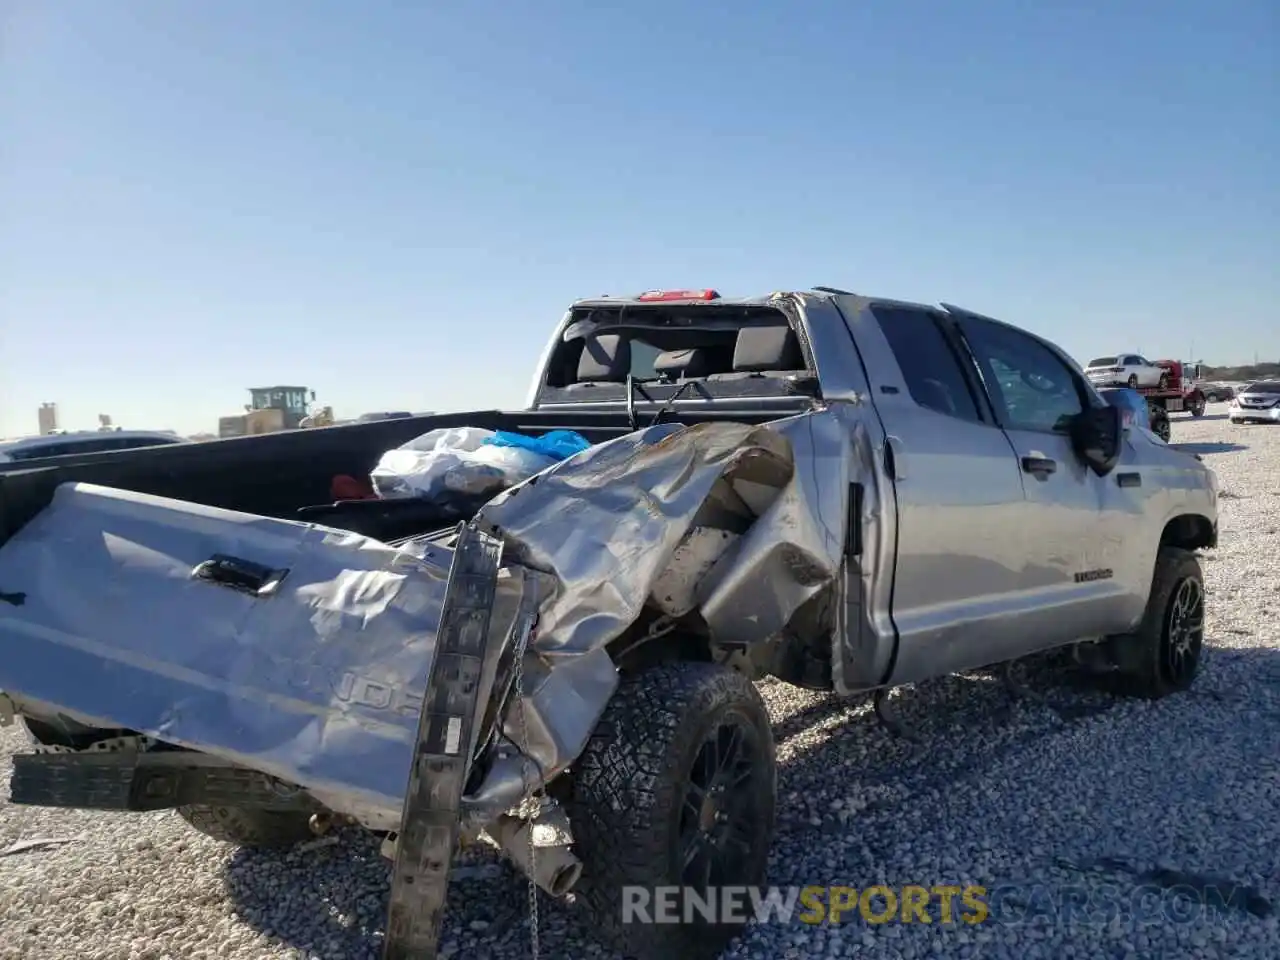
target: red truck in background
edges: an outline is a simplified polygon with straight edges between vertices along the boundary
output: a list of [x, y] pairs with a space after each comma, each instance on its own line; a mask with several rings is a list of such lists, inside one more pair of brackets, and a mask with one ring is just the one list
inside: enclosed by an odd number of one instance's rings
[[1200, 364], [1186, 363], [1174, 360], [1157, 360], [1155, 364], [1169, 371], [1168, 383], [1162, 387], [1137, 387], [1137, 392], [1144, 396], [1149, 404], [1163, 409], [1166, 413], [1187, 412], [1193, 417], [1201, 417], [1205, 411], [1206, 401], [1204, 393], [1197, 384], [1200, 377]]

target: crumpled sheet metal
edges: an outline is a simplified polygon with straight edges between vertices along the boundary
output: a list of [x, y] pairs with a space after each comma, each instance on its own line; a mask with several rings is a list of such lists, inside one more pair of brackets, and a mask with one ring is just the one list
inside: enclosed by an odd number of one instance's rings
[[[380, 829], [397, 829], [451, 553], [439, 545], [386, 546], [354, 534], [82, 484], [62, 486], [50, 506], [0, 549], [0, 585], [29, 593], [24, 607], [0, 606], [0, 687], [27, 704], [49, 705], [95, 726], [129, 728], [232, 760], [304, 787], [328, 806]], [[522, 663], [527, 746], [515, 698], [507, 704], [487, 774], [465, 803], [468, 819], [487, 820], [513, 807], [524, 791], [528, 757], [549, 780], [578, 756], [619, 682], [607, 646], [632, 628], [646, 607], [698, 610], [716, 639], [760, 642], [785, 630], [796, 611], [833, 582], [841, 569], [849, 472], [858, 426], [837, 406], [762, 426], [727, 423], [656, 426], [586, 450], [491, 500], [476, 519], [504, 541], [503, 569], [490, 630], [491, 646], [509, 643], [528, 591], [539, 597], [538, 629]], [[297, 594], [262, 603], [190, 581], [191, 567], [219, 551], [294, 569], [284, 584]], [[228, 616], [228, 605], [242, 600], [256, 615]]]
[[714, 568], [699, 590], [700, 610], [713, 636], [751, 643], [767, 640], [785, 630], [795, 612], [832, 583], [841, 567], [846, 541], [846, 510], [852, 465], [850, 428], [833, 410], [779, 421], [771, 427], [790, 442], [794, 471], [787, 484], [759, 515], [737, 547], [730, 561]]
[[[398, 825], [452, 552], [436, 546], [400, 550], [349, 532], [270, 519], [86, 484], [67, 484], [57, 490], [50, 506], [0, 548], [0, 582], [7, 592], [26, 594], [22, 605], [0, 604], [0, 687], [27, 708], [51, 708], [92, 726], [129, 729], [231, 760], [306, 788], [324, 804], [387, 829]], [[191, 579], [193, 567], [219, 552], [290, 570], [277, 594], [266, 601]], [[490, 627], [495, 641], [511, 632], [525, 583], [522, 570], [501, 576]]]
[[[685, 428], [660, 426], [630, 434], [586, 451], [496, 498], [482, 509], [477, 520], [507, 543], [506, 559], [549, 575], [555, 587], [542, 603], [536, 636], [524, 662], [524, 718], [528, 726], [527, 755], [548, 780], [564, 770], [579, 754], [619, 682], [606, 646], [632, 627], [686, 545], [708, 526], [728, 531], [719, 554], [694, 589], [696, 606], [716, 639], [756, 642], [783, 632], [796, 610], [835, 580], [842, 563], [850, 457], [849, 427], [832, 408], [760, 426], [712, 422]], [[521, 796], [525, 757], [513, 744], [526, 744], [514, 698], [505, 715], [503, 735], [486, 778], [467, 802], [475, 815], [511, 807]], [[708, 566], [706, 549], [689, 550], [690, 562]]]

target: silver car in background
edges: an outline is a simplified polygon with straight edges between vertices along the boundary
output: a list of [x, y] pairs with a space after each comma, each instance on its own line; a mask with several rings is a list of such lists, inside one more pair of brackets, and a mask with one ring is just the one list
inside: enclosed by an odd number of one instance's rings
[[1232, 423], [1280, 423], [1280, 380], [1260, 380], [1245, 387], [1232, 399], [1229, 409], [1229, 418]]

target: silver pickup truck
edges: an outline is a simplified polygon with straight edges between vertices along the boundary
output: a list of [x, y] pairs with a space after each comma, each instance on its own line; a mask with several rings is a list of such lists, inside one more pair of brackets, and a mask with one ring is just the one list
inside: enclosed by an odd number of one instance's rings
[[[843, 695], [873, 693], [1064, 646], [1134, 695], [1165, 697], [1193, 684], [1203, 641], [1204, 591], [1196, 550], [1217, 544], [1217, 480], [1199, 460], [1125, 425], [1066, 354], [1033, 334], [976, 313], [817, 288], [734, 300], [703, 290], [578, 301], [563, 317], [541, 358], [526, 409], [412, 418], [85, 457], [0, 477], [0, 706], [27, 723], [35, 746], [14, 760], [12, 802], [139, 811], [172, 807], [205, 833], [246, 845], [287, 845], [345, 819], [384, 835], [395, 866], [385, 948], [388, 956], [432, 956], [449, 861], [459, 837], [491, 841], [551, 896], [571, 894], [604, 939], [633, 957], [714, 955], [738, 927], [700, 914], [681, 924], [629, 924], [622, 908], [627, 891], [674, 885], [691, 892], [764, 882], [777, 796], [771, 721], [752, 681], [764, 676]], [[469, 502], [325, 501], [332, 476], [368, 474], [381, 452], [430, 429], [467, 425], [534, 435], [570, 428], [594, 444], [504, 492]]]

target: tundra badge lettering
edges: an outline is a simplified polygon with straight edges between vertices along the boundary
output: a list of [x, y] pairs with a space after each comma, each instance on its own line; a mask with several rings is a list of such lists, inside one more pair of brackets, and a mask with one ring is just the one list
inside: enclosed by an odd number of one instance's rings
[[345, 672], [335, 690], [335, 694], [340, 701], [376, 710], [387, 710], [403, 716], [416, 717], [420, 714], [422, 706], [422, 696], [411, 694], [379, 681]]
[[1113, 578], [1113, 571], [1108, 568], [1081, 571], [1074, 575], [1075, 583], [1082, 583], [1091, 582]]

